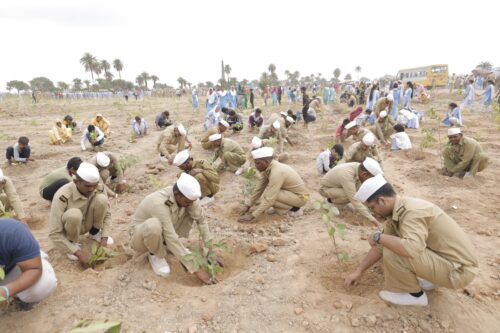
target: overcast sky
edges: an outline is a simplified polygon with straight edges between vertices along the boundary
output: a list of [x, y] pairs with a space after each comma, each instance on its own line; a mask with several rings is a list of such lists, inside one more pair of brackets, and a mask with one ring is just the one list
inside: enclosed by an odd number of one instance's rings
[[1, 50], [0, 55], [0, 90], [5, 90], [5, 82], [13, 79], [28, 81], [37, 76], [45, 76], [54, 81], [70, 81], [75, 78], [90, 79], [90, 73], [85, 72], [79, 61], [85, 51], [110, 62], [119, 57], [124, 63], [123, 78], [132, 81], [143, 71], [159, 76], [161, 81], [174, 86], [179, 75], [193, 83], [217, 80], [220, 76], [220, 63], [222, 59], [233, 68], [231, 75], [241, 79], [256, 79], [272, 63], [276, 64], [279, 77], [284, 77], [284, 70], [297, 71], [304, 75], [321, 73], [329, 79], [337, 66], [342, 70], [341, 79], [349, 72], [356, 78], [354, 67], [362, 66], [362, 75], [371, 78], [388, 74], [395, 75], [398, 69], [440, 63], [449, 64], [450, 73], [467, 73], [481, 61], [490, 61], [495, 66], [500, 66], [500, 47], [496, 14], [500, 13], [500, 1], [481, 0], [456, 2], [430, 0], [408, 1], [327, 1], [263, 1], [259, 0], [245, 1], [191, 1], [187, 0], [169, 1], [107, 1], [1, 0], [0, 7]]

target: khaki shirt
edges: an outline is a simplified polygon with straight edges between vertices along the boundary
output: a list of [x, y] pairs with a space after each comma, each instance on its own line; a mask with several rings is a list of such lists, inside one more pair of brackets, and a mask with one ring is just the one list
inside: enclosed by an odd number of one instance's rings
[[53, 183], [58, 180], [65, 179], [66, 179], [70, 182], [74, 181], [73, 180], [68, 171], [65, 165], [53, 171], [43, 178], [42, 182], [39, 187], [39, 191], [41, 195], [43, 193], [42, 192], [45, 188]]
[[397, 196], [392, 216], [386, 219], [384, 226], [384, 234], [393, 235], [401, 238], [401, 242], [406, 251], [413, 257], [417, 257], [426, 249], [431, 250], [440, 256], [450, 261], [456, 265], [456, 268], [463, 267], [474, 273], [477, 272], [478, 261], [472, 244], [468, 236], [456, 222], [440, 208], [432, 203], [421, 199], [401, 196]]
[[356, 142], [351, 145], [343, 157], [342, 162], [362, 162], [367, 158], [365, 157], [370, 157], [376, 160], [381, 164], [381, 159], [378, 152], [376, 145], [372, 146], [365, 150], [363, 148], [364, 143], [360, 142]]
[[23, 219], [26, 217], [19, 197], [17, 193], [16, 189], [12, 181], [9, 177], [5, 176], [4, 175], [4, 179], [0, 183], [0, 194], [3, 193], [6, 195], [10, 205], [14, 211], [16, 215], [17, 219]]
[[245, 157], [245, 153], [242, 147], [235, 141], [227, 138], [223, 138], [220, 147], [216, 150], [215, 155], [213, 161], [215, 162], [218, 158], [222, 158], [223, 154], [229, 152], [235, 153], [242, 156], [244, 159]]
[[382, 122], [376, 121], [374, 127], [372, 131], [379, 140], [383, 141], [387, 140], [394, 130], [393, 127], [395, 124], [394, 120], [390, 116], [386, 116]]
[[157, 148], [158, 152], [162, 153], [167, 159], [171, 158], [170, 154], [168, 151], [167, 146], [172, 145], [177, 145], [177, 152], [185, 149], [185, 145], [187, 140], [187, 135], [181, 135], [178, 137], [176, 137], [174, 132], [175, 126], [170, 126], [162, 132], [157, 142]]
[[345, 195], [358, 212], [364, 217], [373, 222], [376, 221], [375, 217], [370, 213], [367, 207], [363, 205], [360, 201], [356, 200], [354, 196], [361, 185], [361, 182], [358, 176], [358, 170], [360, 163], [356, 162], [349, 163], [340, 164], [329, 170], [322, 178], [320, 182], [321, 187], [328, 188], [338, 188], [343, 190]]
[[265, 171], [261, 172], [254, 191], [250, 199], [249, 206], [254, 206], [256, 202], [260, 199], [260, 203], [252, 214], [256, 218], [273, 206], [280, 191], [281, 190], [289, 191], [299, 196], [302, 196], [306, 202], [309, 197], [309, 192], [300, 176], [294, 169], [287, 165], [274, 160]]
[[[215, 169], [208, 161], [204, 160], [194, 160], [193, 163], [192, 169], [201, 169], [204, 171], [200, 174], [196, 174], [195, 178], [201, 175], [208, 181], [206, 182], [199, 182], [200, 184], [202, 194], [209, 193], [216, 194], [220, 189], [220, 179], [219, 175]], [[179, 177], [183, 173], [182, 172], [178, 175]], [[183, 171], [184, 172], [188, 173], [190, 172]]]
[[[357, 130], [359, 131], [355, 134], [351, 136], [354, 138], [352, 139], [356, 142], [362, 141], [363, 137], [368, 133], [370, 132], [367, 128], [361, 127]], [[346, 139], [350, 136], [352, 135], [349, 134], [344, 138]]]
[[280, 130], [273, 132], [272, 125], [273, 124], [269, 125], [266, 125], [262, 126], [259, 132], [258, 137], [261, 139], [265, 139], [276, 138], [278, 147], [276, 148], [275, 148], [278, 152], [279, 153], [283, 152], [283, 144], [284, 146], [282, 131], [281, 133], [281, 128], [285, 125], [281, 125]]
[[195, 267], [191, 261], [184, 259], [185, 255], [192, 253], [180, 242], [180, 237], [188, 238], [191, 229], [194, 223], [196, 223], [203, 241], [210, 241], [212, 237], [207, 223], [204, 218], [204, 213], [198, 199], [189, 207], [179, 207], [174, 197], [173, 188], [174, 187], [170, 186], [157, 191], [145, 197], [137, 208], [132, 219], [132, 231], [136, 225], [138, 225], [150, 218], [156, 218], [161, 222], [163, 241], [168, 244], [168, 248], [179, 261], [192, 273], [196, 271]]
[[[85, 221], [87, 214], [94, 214], [88, 211], [90, 203], [94, 197], [102, 191], [102, 188], [96, 190], [88, 197], [86, 197], [79, 192], [75, 183], [71, 182], [63, 186], [54, 194], [54, 198], [52, 202], [49, 218], [49, 238], [56, 247], [67, 252], [74, 253], [79, 249], [77, 245], [69, 241], [64, 234], [64, 225], [62, 221], [62, 216], [68, 209], [73, 208], [79, 209], [82, 213], [83, 217], [82, 223]], [[111, 218], [109, 207], [104, 218], [102, 229], [100, 230], [102, 237], [109, 237]], [[83, 233], [89, 232], [84, 227], [79, 230]], [[102, 187], [102, 185], [97, 186]]]
[[106, 118], [102, 117], [101, 121], [99, 121], [95, 118], [94, 117], [91, 121], [91, 124], [99, 128], [105, 135], [109, 135], [110, 133], [110, 127], [109, 129], [110, 124], [108, 120]]
[[381, 111], [386, 110], [388, 110], [388, 114], [391, 110], [393, 102], [388, 100], [387, 97], [383, 97], [378, 100], [376, 105], [374, 109], [374, 112], [377, 119]]
[[446, 145], [443, 153], [444, 161], [445, 166], [448, 171], [454, 173], [467, 171], [473, 159], [479, 157], [479, 155], [483, 154], [483, 150], [480, 144], [475, 140], [469, 137], [464, 136], [457, 145], [452, 145], [449, 141]]
[[[117, 155], [113, 153], [105, 151], [104, 154], [110, 158], [110, 162], [108, 166], [107, 167], [103, 167], [99, 165], [98, 165], [96, 156], [93, 157], [89, 162], [97, 167], [100, 173], [100, 175], [103, 170], [109, 170], [110, 175], [114, 176], [118, 179], [115, 180], [120, 184], [123, 180], [123, 171], [119, 164], [119, 160]], [[101, 175], [101, 178], [103, 181], [102, 177]]]
[[218, 126], [216, 126], [208, 129], [202, 137], [200, 141], [201, 143], [205, 143], [209, 142], [209, 137], [214, 134], [219, 134], [220, 132]]

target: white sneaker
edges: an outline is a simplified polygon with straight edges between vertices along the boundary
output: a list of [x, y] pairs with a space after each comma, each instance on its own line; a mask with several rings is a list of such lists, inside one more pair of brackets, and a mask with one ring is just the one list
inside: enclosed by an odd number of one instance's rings
[[[101, 238], [102, 238], [101, 234], [102, 234], [100, 230], [97, 234], [93, 235], [92, 236], [89, 232], [87, 235], [87, 237], [93, 240], [94, 240], [99, 243], [101, 242]], [[109, 246], [114, 244], [114, 239], [113, 241], [112, 237], [108, 236], [107, 241], [107, 245]]]
[[[73, 261], [77, 261], [79, 260], [78, 257], [73, 254], [69, 253], [67, 253], [68, 260], [69, 259]], [[78, 247], [78, 250], [80, 250], [80, 245], [79, 243], [75, 243], [71, 242], [74, 244]]]
[[242, 174], [244, 170], [243, 166], [242, 168], [241, 166], [235, 173], [236, 176], [238, 176]]
[[437, 288], [437, 285], [436, 285], [429, 281], [425, 280], [426, 279], [417, 278], [419, 284], [422, 289], [427, 291], [432, 290]]
[[212, 197], [205, 197], [200, 200], [200, 205], [207, 205], [213, 202], [214, 200], [214, 198]]
[[415, 297], [407, 293], [396, 293], [388, 291], [383, 290], [379, 292], [380, 298], [387, 302], [398, 305], [426, 306], [428, 305], [428, 301], [427, 296], [425, 292], [419, 297]]
[[157, 256], [153, 255], [148, 255], [148, 258], [152, 268], [155, 273], [156, 274], [163, 277], [167, 277], [170, 273], [170, 268], [165, 258], [161, 258]]
[[303, 215], [303, 210], [301, 207], [300, 209], [294, 212], [293, 211], [289, 211], [289, 215], [292, 217], [299, 217]]

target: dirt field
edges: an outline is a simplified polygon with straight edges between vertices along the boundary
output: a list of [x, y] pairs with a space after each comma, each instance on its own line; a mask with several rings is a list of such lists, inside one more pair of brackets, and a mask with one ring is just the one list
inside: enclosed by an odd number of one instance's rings
[[[71, 113], [77, 121], [86, 123], [99, 111], [111, 121], [112, 133], [104, 149], [126, 156], [138, 156], [141, 161], [126, 171], [125, 176], [133, 191], [111, 201], [112, 233], [119, 256], [98, 270], [84, 269], [64, 257], [50, 256], [60, 283], [54, 295], [28, 312], [19, 312], [9, 309], [0, 314], [0, 332], [66, 332], [84, 319], [117, 319], [123, 322], [123, 332], [474, 332], [500, 332], [500, 247], [499, 204], [500, 190], [496, 181], [500, 180], [500, 133], [492, 115], [464, 112], [465, 134], [477, 138], [492, 157], [490, 167], [474, 179], [458, 180], [437, 175], [440, 164], [438, 142], [423, 151], [419, 148], [423, 136], [421, 130], [408, 130], [415, 149], [408, 153], [382, 150], [386, 175], [400, 193], [430, 200], [444, 209], [467, 231], [476, 247], [480, 263], [480, 274], [466, 290], [441, 289], [428, 293], [430, 305], [425, 308], [389, 306], [377, 297], [383, 282], [381, 265], [367, 271], [360, 285], [349, 291], [342, 287], [343, 277], [356, 266], [369, 248], [366, 238], [373, 231], [370, 226], [357, 225], [360, 218], [350, 213], [343, 213], [339, 219], [348, 223], [347, 237], [339, 246], [351, 256], [344, 266], [339, 266], [333, 254], [333, 247], [319, 215], [312, 207], [312, 201], [318, 198], [319, 178], [315, 168], [315, 157], [334, 139], [336, 126], [343, 117], [338, 107], [329, 106], [322, 113], [320, 120], [304, 131], [301, 126], [291, 130], [291, 138], [299, 142], [295, 149], [286, 148], [293, 155], [288, 163], [298, 170], [313, 194], [304, 215], [298, 219], [268, 216], [256, 225], [241, 225], [236, 222], [242, 198], [243, 178], [225, 172], [221, 178], [222, 191], [217, 194], [215, 203], [205, 211], [215, 237], [227, 241], [231, 250], [224, 254], [227, 267], [218, 285], [202, 286], [195, 277], [185, 273], [175, 258], [169, 256], [172, 272], [168, 279], [155, 276], [144, 256], [132, 257], [127, 250], [129, 222], [135, 208], [146, 195], [174, 181], [179, 169], [170, 166], [156, 175], [149, 173], [160, 163], [155, 148], [159, 132], [154, 129], [154, 116], [167, 108], [175, 122], [181, 121], [189, 129], [195, 158], [209, 158], [210, 153], [202, 150], [197, 140], [202, 132], [201, 124], [205, 111], [193, 113], [187, 96], [179, 100], [154, 98], [126, 103], [122, 100], [56, 101], [43, 100], [34, 106], [27, 100], [12, 98], [0, 100], [0, 147], [13, 144], [20, 135], [29, 136], [35, 162], [25, 166], [8, 166], [2, 161], [3, 172], [13, 179], [28, 214], [35, 218], [31, 228], [44, 249], [48, 248], [48, 224], [49, 206], [38, 194], [39, 182], [48, 172], [63, 165], [74, 155], [90, 160], [94, 153], [79, 151], [80, 134], [74, 136], [74, 142], [61, 146], [49, 146], [47, 134], [55, 119]], [[149, 136], [129, 144], [130, 122], [135, 114], [144, 115], [150, 126]], [[426, 111], [433, 106], [441, 117], [448, 103], [459, 98], [442, 93], [428, 105], [414, 104], [419, 111]], [[241, 134], [232, 136], [247, 149], [253, 136], [245, 129]], [[265, 243], [269, 248], [262, 253], [250, 254], [250, 246], [256, 243]], [[264, 107], [264, 114], [286, 110], [286, 107]], [[422, 128], [435, 127], [436, 121], [425, 118]], [[446, 141], [446, 128], [440, 127], [441, 143]], [[191, 241], [197, 241], [197, 232], [191, 232]]]

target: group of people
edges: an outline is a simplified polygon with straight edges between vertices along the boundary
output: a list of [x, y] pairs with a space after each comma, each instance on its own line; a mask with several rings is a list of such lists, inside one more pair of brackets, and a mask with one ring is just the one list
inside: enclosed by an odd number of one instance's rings
[[[470, 283], [477, 273], [477, 260], [469, 238], [453, 219], [437, 206], [427, 201], [398, 195], [385, 178], [381, 148], [409, 149], [411, 145], [402, 125], [392, 115], [393, 99], [388, 96], [371, 101], [375, 117], [372, 128], [365, 127], [366, 119], [359, 121], [364, 112], [357, 107], [338, 127], [336, 133], [337, 143], [317, 156], [316, 167], [321, 177], [318, 191], [325, 201], [341, 210], [357, 212], [376, 229], [369, 238], [371, 249], [358, 268], [345, 279], [345, 287], [351, 287], [359, 281], [364, 271], [379, 260], [383, 260], [385, 284], [379, 296], [387, 302], [404, 305], [428, 305], [425, 291], [435, 287], [460, 288]], [[213, 152], [212, 159], [197, 159], [192, 152], [193, 143], [188, 137], [188, 129], [181, 124], [172, 122], [166, 110], [155, 118], [155, 127], [161, 131], [156, 146], [160, 162], [178, 170], [177, 178], [171, 185], [149, 194], [137, 206], [130, 225], [130, 246], [138, 254], [146, 254], [152, 268], [157, 275], [164, 277], [171, 272], [166, 258], [171, 252], [187, 271], [206, 284], [216, 283], [212, 276], [189, 260], [190, 250], [180, 241], [196, 226], [205, 245], [211, 244], [213, 237], [205, 217], [204, 206], [213, 202], [221, 188], [220, 173], [227, 171], [239, 176], [245, 168], [254, 167], [258, 172], [257, 182], [237, 221], [241, 223], [256, 223], [267, 213], [301, 217], [312, 193], [301, 176], [287, 161], [294, 150], [300, 147], [290, 139], [300, 116], [291, 111], [272, 114], [264, 120], [262, 110], [256, 108], [248, 120], [249, 129], [256, 132], [246, 149], [229, 135], [238, 131], [230, 120], [219, 117], [212, 119], [199, 143], [203, 149]], [[48, 239], [57, 251], [84, 265], [89, 265], [89, 250], [81, 245], [81, 236], [85, 235], [100, 246], [107, 247], [113, 245], [109, 199], [125, 191], [125, 179], [116, 153], [100, 151], [88, 161], [73, 157], [63, 166], [49, 173], [40, 184], [40, 196], [51, 203]], [[0, 282], [0, 296], [9, 299], [13, 297], [26, 306], [48, 297], [57, 287], [57, 279], [46, 254], [42, 252], [24, 222], [26, 218], [13, 182], [0, 169], [1, 214], [11, 213], [11, 218], [0, 218], [0, 263], [6, 272], [6, 279]], [[444, 175], [461, 177], [474, 175], [487, 167], [488, 159], [477, 141], [462, 134], [459, 126], [448, 129], [449, 141], [444, 150]], [[104, 138], [111, 133], [109, 123], [102, 115], [97, 115], [82, 135], [82, 151], [87, 141], [94, 146], [102, 145]], [[31, 160], [29, 138], [21, 137], [15, 145], [7, 149], [7, 160], [12, 163], [27, 163]], [[313, 121], [309, 109], [321, 108], [321, 100], [317, 97], [309, 100], [304, 86], [302, 118], [306, 124]], [[147, 124], [143, 118], [135, 117], [132, 127], [137, 135], [146, 136]], [[213, 112], [223, 112], [228, 116], [234, 115], [227, 106], [213, 105]], [[66, 123], [61, 123], [65, 134], [71, 136]], [[220, 265], [224, 264], [221, 258], [216, 256]], [[207, 245], [210, 252], [215, 250]]]

